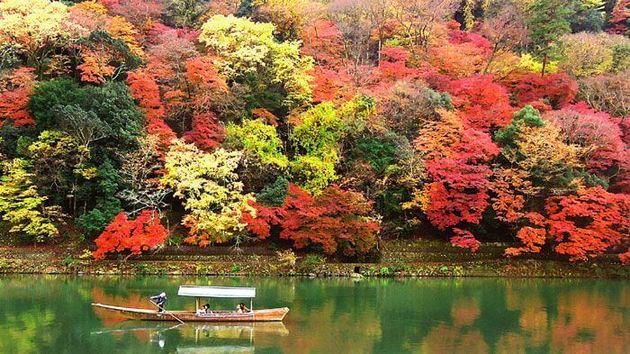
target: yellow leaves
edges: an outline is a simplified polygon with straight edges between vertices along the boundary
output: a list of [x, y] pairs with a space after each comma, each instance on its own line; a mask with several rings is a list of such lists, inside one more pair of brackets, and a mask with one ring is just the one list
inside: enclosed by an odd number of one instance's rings
[[517, 148], [503, 152], [505, 156], [510, 162], [517, 164], [522, 169], [528, 171], [536, 171], [536, 174], [544, 180], [548, 180], [556, 176], [564, 171], [568, 168], [576, 168], [583, 167], [583, 163], [580, 161], [586, 150], [576, 145], [568, 144], [563, 143], [560, 130], [551, 124], [546, 124], [541, 127], [532, 127], [524, 126], [515, 142]]
[[236, 171], [241, 158], [242, 152], [229, 152], [223, 149], [219, 149], [210, 154], [197, 149], [194, 145], [184, 143], [175, 139], [166, 157], [165, 166], [165, 173], [161, 180], [162, 184], [175, 190], [174, 195], [183, 200], [184, 208], [190, 212], [184, 218], [182, 223], [190, 228], [188, 242], [203, 246], [207, 245], [211, 242], [226, 242], [244, 230], [246, 225], [241, 220], [242, 210], [247, 207], [247, 201], [252, 197], [248, 194], [242, 194], [243, 185], [239, 180]]
[[274, 25], [269, 23], [257, 23], [246, 19], [229, 16], [216, 15], [202, 26], [199, 41], [220, 56], [216, 64], [222, 73], [231, 79], [254, 75], [258, 82], [254, 89], [259, 90], [271, 85], [281, 85], [287, 93], [283, 104], [288, 107], [298, 106], [310, 100], [311, 94], [309, 83], [311, 78], [307, 73], [313, 66], [311, 57], [301, 57], [298, 42], [279, 42], [273, 37]]
[[107, 32], [115, 39], [119, 39], [126, 43], [130, 50], [133, 54], [140, 57], [144, 57], [144, 52], [136, 39], [137, 32], [131, 23], [128, 22], [124, 17], [118, 16], [113, 16], [107, 25]]
[[114, 67], [108, 64], [111, 58], [103, 51], [95, 52], [91, 50], [85, 50], [81, 53], [81, 57], [84, 62], [76, 67], [81, 71], [81, 81], [86, 82], [101, 84], [105, 82], [106, 78], [113, 75], [115, 71]]
[[72, 7], [74, 8], [99, 14], [106, 14], [107, 10], [104, 5], [100, 4], [95, 1], [85, 1], [76, 4]]
[[560, 47], [563, 55], [560, 64], [561, 68], [576, 77], [583, 77], [596, 75], [619, 70], [621, 71], [627, 69], [630, 64], [628, 59], [617, 62], [619, 57], [623, 57], [616, 53], [620, 48], [630, 48], [630, 39], [620, 35], [615, 35], [604, 33], [600, 33], [596, 34], [592, 33], [581, 32], [562, 36]]
[[10, 226], [9, 232], [17, 234], [24, 234], [38, 241], [43, 241], [47, 239], [58, 235], [58, 230], [46, 214], [46, 209], [44, 206], [47, 197], [39, 195], [37, 188], [32, 180], [33, 174], [26, 170], [27, 165], [26, 161], [19, 159], [13, 159], [2, 164], [3, 173], [0, 177], [0, 218]]
[[31, 53], [51, 42], [64, 38], [68, 35], [67, 28], [64, 23], [68, 15], [67, 7], [61, 2], [45, 0], [3, 0], [0, 4], [0, 44], [11, 44], [27, 52]]

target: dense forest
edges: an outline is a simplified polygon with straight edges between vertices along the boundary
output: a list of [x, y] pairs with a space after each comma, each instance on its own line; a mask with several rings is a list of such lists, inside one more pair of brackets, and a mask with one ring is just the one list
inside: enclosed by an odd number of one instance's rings
[[191, 244], [201, 247], [264, 240], [283, 246], [346, 257], [374, 253], [380, 238], [435, 237], [475, 252], [482, 242], [509, 242], [508, 257], [544, 252], [580, 262], [611, 251], [630, 263], [630, 99], [630, 0], [104, 0], [92, 1], [2, 0], [0, 6], [0, 233], [27, 243], [54, 243], [70, 237], [96, 243], [95, 259], [118, 253], [134, 255], [161, 245]]

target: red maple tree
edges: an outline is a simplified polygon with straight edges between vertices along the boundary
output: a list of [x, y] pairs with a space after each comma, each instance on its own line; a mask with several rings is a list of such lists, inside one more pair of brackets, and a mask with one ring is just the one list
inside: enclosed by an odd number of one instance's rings
[[4, 78], [0, 78], [0, 127], [5, 121], [10, 120], [15, 127], [19, 127], [27, 125], [34, 125], [35, 123], [31, 114], [28, 108], [29, 99], [34, 87], [35, 81], [34, 69], [29, 67], [20, 67]]
[[494, 82], [491, 75], [476, 75], [451, 82], [448, 92], [453, 96], [453, 103], [461, 112], [460, 117], [471, 127], [485, 131], [506, 126], [510, 123], [512, 117], [513, 109], [510, 105], [509, 100], [509, 96], [506, 88], [499, 84]]
[[109, 253], [129, 252], [128, 257], [134, 255], [138, 255], [159, 245], [164, 243], [168, 235], [168, 230], [161, 224], [157, 211], [144, 209], [135, 220], [130, 220], [124, 212], [119, 213], [95, 241], [97, 249], [93, 254], [94, 259], [101, 260]]
[[269, 237], [274, 226], [280, 229], [279, 238], [292, 240], [295, 248], [300, 249], [313, 245], [322, 247], [323, 251], [328, 254], [332, 254], [339, 250], [349, 256], [370, 251], [376, 243], [379, 227], [378, 223], [368, 216], [372, 213], [372, 205], [358, 192], [346, 191], [335, 185], [328, 187], [319, 195], [314, 197], [294, 184], [289, 184], [288, 192], [284, 204], [280, 207], [267, 207], [255, 202], [249, 202], [256, 210], [255, 217], [248, 213], [244, 213], [243, 219], [248, 225], [249, 230], [261, 239]]

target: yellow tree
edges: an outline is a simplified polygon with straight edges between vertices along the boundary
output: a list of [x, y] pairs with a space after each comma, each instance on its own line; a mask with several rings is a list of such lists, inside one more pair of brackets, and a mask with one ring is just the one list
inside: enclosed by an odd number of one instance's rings
[[171, 188], [175, 191], [174, 195], [182, 200], [184, 208], [189, 212], [183, 219], [182, 223], [190, 228], [189, 237], [184, 241], [204, 247], [213, 242], [239, 241], [239, 237], [245, 229], [246, 224], [241, 221], [242, 210], [248, 208], [248, 202], [250, 195], [242, 193], [243, 186], [236, 171], [243, 153], [237, 151], [229, 152], [223, 149], [218, 149], [212, 153], [205, 153], [191, 144], [187, 144], [175, 139], [166, 157], [165, 166], [165, 173], [161, 180], [162, 184]]
[[0, 4], [0, 46], [11, 46], [26, 58], [26, 65], [36, 67], [41, 74], [44, 59], [50, 56], [55, 48], [61, 45], [71, 36], [72, 25], [67, 23], [68, 11], [67, 6], [60, 2], [47, 0], [3, 0]]

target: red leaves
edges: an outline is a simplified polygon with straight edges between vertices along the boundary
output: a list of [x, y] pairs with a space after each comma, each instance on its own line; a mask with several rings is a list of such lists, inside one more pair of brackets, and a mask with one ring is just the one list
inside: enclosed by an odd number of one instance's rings
[[[430, 222], [440, 230], [445, 230], [464, 222], [475, 224], [480, 222], [483, 213], [488, 205], [490, 183], [488, 179], [492, 174], [491, 169], [484, 164], [492, 160], [499, 152], [498, 148], [491, 140], [488, 134], [472, 129], [460, 130], [441, 133], [436, 139], [444, 139], [448, 135], [441, 152], [442, 156], [434, 151], [426, 151], [429, 159], [425, 161], [426, 167], [433, 182], [425, 186], [424, 193], [426, 200], [424, 210]], [[418, 148], [422, 150], [434, 145], [429, 141], [424, 140], [431, 137], [426, 135], [416, 142]], [[448, 116], [444, 116], [444, 123], [449, 123]]]
[[129, 72], [127, 81], [132, 95], [139, 105], [145, 112], [145, 122], [148, 133], [159, 137], [160, 145], [162, 152], [169, 146], [171, 142], [176, 136], [170, 127], [165, 123], [164, 118], [165, 110], [161, 101], [159, 88], [154, 79], [143, 71]]
[[488, 205], [488, 191], [490, 184], [487, 179], [493, 172], [486, 166], [462, 165], [459, 161], [452, 159], [439, 159], [429, 163], [429, 172], [434, 181], [427, 186], [424, 193], [428, 200], [425, 212], [430, 222], [440, 230], [444, 230], [464, 222], [475, 224], [481, 220], [483, 213]]
[[509, 96], [507, 90], [501, 85], [494, 82], [491, 75], [477, 75], [451, 82], [448, 92], [453, 95], [453, 102], [456, 108], [460, 109], [462, 120], [473, 128], [485, 131], [506, 126], [510, 123], [512, 116], [513, 110], [509, 103]]
[[530, 104], [534, 104], [538, 103], [536, 108], [541, 108], [541, 103], [547, 104], [554, 108], [561, 108], [573, 101], [577, 93], [578, 87], [577, 82], [564, 73], [547, 75], [542, 78], [540, 75], [531, 73], [520, 77], [514, 86], [511, 90], [520, 107]]
[[29, 67], [23, 67], [16, 70], [9, 76], [5, 79], [0, 80], [0, 127], [7, 120], [11, 120], [13, 125], [17, 127], [28, 125], [34, 125], [35, 123], [28, 109], [28, 102], [34, 87], [35, 77], [33, 73], [34, 69]]
[[[601, 255], [611, 247], [630, 242], [630, 221], [628, 217], [630, 213], [630, 199], [629, 195], [607, 193], [602, 187], [586, 188], [578, 190], [578, 195], [556, 196], [547, 199], [545, 207], [547, 219], [534, 212], [530, 220], [536, 227], [523, 227], [516, 236], [524, 243], [524, 247], [506, 249], [506, 255], [517, 255], [523, 252], [539, 252], [548, 238], [555, 243], [554, 249], [557, 253], [569, 256], [569, 261], [584, 260]], [[626, 255], [620, 255], [621, 260], [626, 260]]]
[[150, 210], [143, 210], [135, 220], [129, 220], [124, 212], [119, 213], [95, 241], [97, 248], [93, 255], [94, 259], [101, 260], [105, 258], [106, 254], [111, 253], [128, 251], [132, 255], [139, 255], [144, 251], [149, 250], [160, 244], [164, 243], [168, 235], [167, 229], [162, 226], [157, 212]]
[[200, 149], [206, 151], [212, 150], [213, 149], [221, 144], [225, 137], [224, 127], [218, 120], [214, 114], [210, 112], [211, 113], [206, 113], [194, 115], [192, 121], [192, 130], [185, 133], [184, 140], [189, 143], [192, 143]]
[[628, 26], [628, 22], [630, 18], [630, 0], [618, 0], [615, 5], [611, 12], [609, 20], [608, 20], [610, 27], [607, 32], [615, 34], [625, 35], [628, 34], [629, 29]]
[[451, 237], [450, 242], [452, 246], [469, 249], [473, 252], [476, 252], [480, 246], [480, 242], [473, 236], [473, 234], [466, 230], [462, 230], [454, 227], [453, 231], [455, 235]]
[[630, 229], [630, 197], [626, 195], [609, 193], [599, 187], [578, 190], [578, 195], [572, 195], [561, 197], [553, 197], [548, 199], [545, 208], [548, 214], [548, 232], [557, 244], [554, 250], [558, 253], [568, 255], [571, 260], [585, 260], [590, 257], [598, 256], [610, 247], [629, 241]]
[[385, 46], [381, 51], [381, 61], [379, 62], [378, 71], [373, 79], [377, 81], [379, 85], [387, 82], [392, 83], [398, 80], [411, 79], [417, 78], [422, 74], [417, 68], [411, 68], [406, 65], [411, 55], [408, 50], [401, 47], [397, 47]]
[[333, 254], [339, 249], [346, 255], [352, 255], [369, 252], [376, 243], [376, 238], [379, 231], [379, 224], [368, 215], [373, 211], [370, 203], [359, 193], [343, 190], [337, 186], [328, 187], [319, 195], [315, 197], [291, 183], [283, 207], [266, 207], [257, 203], [252, 203], [256, 210], [256, 217], [244, 212], [243, 221], [248, 223], [248, 229], [262, 239], [269, 237], [271, 228], [275, 226], [281, 230], [279, 234], [279, 238], [292, 240], [295, 248], [299, 249], [312, 245], [322, 246], [324, 253]]

